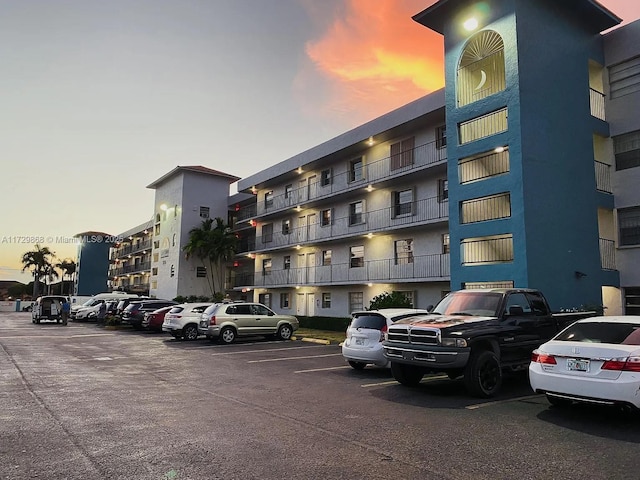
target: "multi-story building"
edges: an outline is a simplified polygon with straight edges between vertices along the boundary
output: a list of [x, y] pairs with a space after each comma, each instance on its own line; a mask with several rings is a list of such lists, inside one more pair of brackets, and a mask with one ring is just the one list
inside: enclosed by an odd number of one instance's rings
[[111, 248], [109, 274], [111, 289], [144, 295], [149, 295], [150, 282], [153, 228], [153, 220], [146, 222], [119, 234], [116, 238], [120, 241]]
[[554, 309], [604, 305], [607, 313], [633, 312], [640, 283], [640, 196], [636, 189], [640, 164], [640, 22], [601, 34], [621, 21], [595, 1], [563, 2], [548, 0], [490, 1], [442, 0], [413, 17], [418, 22], [445, 36], [445, 88], [238, 182], [238, 191], [256, 196], [256, 204], [242, 206], [236, 217], [256, 229], [254, 235], [237, 230], [246, 241], [241, 255], [254, 260], [254, 274], [235, 276], [235, 286], [276, 309], [302, 315], [342, 316], [368, 305], [371, 298], [384, 291], [402, 291], [420, 308], [435, 302], [449, 289], [491, 286], [531, 287], [543, 290]]
[[196, 257], [187, 258], [183, 249], [189, 241], [189, 233], [192, 229], [200, 227], [205, 220], [220, 218], [227, 223], [229, 212], [228, 208], [230, 184], [238, 181], [238, 177], [200, 166], [178, 166], [146, 187], [155, 190], [155, 201], [153, 221], [153, 239], [151, 257], [150, 295], [159, 298], [173, 299], [178, 296], [212, 296], [209, 273], [206, 266]]
[[107, 233], [94, 231], [88, 231], [74, 235], [78, 239], [77, 262], [76, 270], [74, 280], [74, 295], [79, 296], [89, 296], [108, 291], [109, 256], [109, 252], [114, 243], [115, 237]]

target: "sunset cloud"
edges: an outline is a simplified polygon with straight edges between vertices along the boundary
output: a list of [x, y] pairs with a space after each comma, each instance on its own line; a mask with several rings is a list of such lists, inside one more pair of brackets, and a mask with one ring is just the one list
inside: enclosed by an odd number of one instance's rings
[[[441, 36], [414, 22], [411, 17], [436, 1], [414, 0], [342, 0], [334, 13], [335, 17], [323, 26], [320, 35], [306, 44], [306, 52], [311, 63], [310, 69], [301, 72], [296, 84], [305, 107], [326, 117], [347, 116], [351, 121], [362, 122], [385, 113], [444, 86], [443, 41]], [[312, 81], [311, 77], [319, 74], [324, 81], [322, 86], [315, 88], [314, 95], [302, 94]], [[308, 2], [309, 15], [314, 16], [312, 2]]]

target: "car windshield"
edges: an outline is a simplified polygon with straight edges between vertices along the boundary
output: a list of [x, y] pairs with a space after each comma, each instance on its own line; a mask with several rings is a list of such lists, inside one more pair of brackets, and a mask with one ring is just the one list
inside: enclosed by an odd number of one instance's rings
[[433, 311], [433, 313], [445, 315], [458, 315], [463, 314], [467, 315], [490, 316], [497, 316], [497, 312], [502, 296], [500, 293], [479, 292], [456, 292], [448, 295], [440, 301]]
[[366, 313], [364, 314], [355, 314], [351, 322], [350, 328], [366, 328], [371, 329], [382, 330], [386, 324], [386, 321], [384, 317], [380, 315]]
[[563, 341], [569, 341], [593, 343], [640, 345], [640, 325], [629, 323], [599, 322], [577, 322], [572, 325], [556, 336], [554, 340]]
[[93, 306], [99, 303], [102, 303], [98, 300], [94, 299], [90, 299], [83, 303], [82, 306], [89, 307]]

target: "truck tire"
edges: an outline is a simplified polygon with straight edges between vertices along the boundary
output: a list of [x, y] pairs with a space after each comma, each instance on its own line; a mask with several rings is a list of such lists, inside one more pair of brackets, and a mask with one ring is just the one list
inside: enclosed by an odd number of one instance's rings
[[422, 379], [424, 374], [422, 370], [419, 367], [391, 362], [391, 371], [394, 378], [397, 381], [401, 384], [410, 387], [414, 387], [418, 385]]
[[502, 382], [502, 373], [499, 360], [493, 351], [485, 350], [472, 353], [464, 373], [464, 379], [465, 385], [469, 393], [480, 398], [489, 398], [496, 394], [500, 389]]

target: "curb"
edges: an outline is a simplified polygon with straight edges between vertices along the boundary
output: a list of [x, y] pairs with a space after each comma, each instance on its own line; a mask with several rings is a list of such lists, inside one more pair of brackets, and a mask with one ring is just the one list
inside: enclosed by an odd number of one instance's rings
[[306, 342], [321, 344], [326, 345], [330, 345], [331, 341], [327, 340], [319, 339], [308, 337], [303, 337], [299, 338], [294, 336], [293, 335], [292, 340], [298, 340]]

